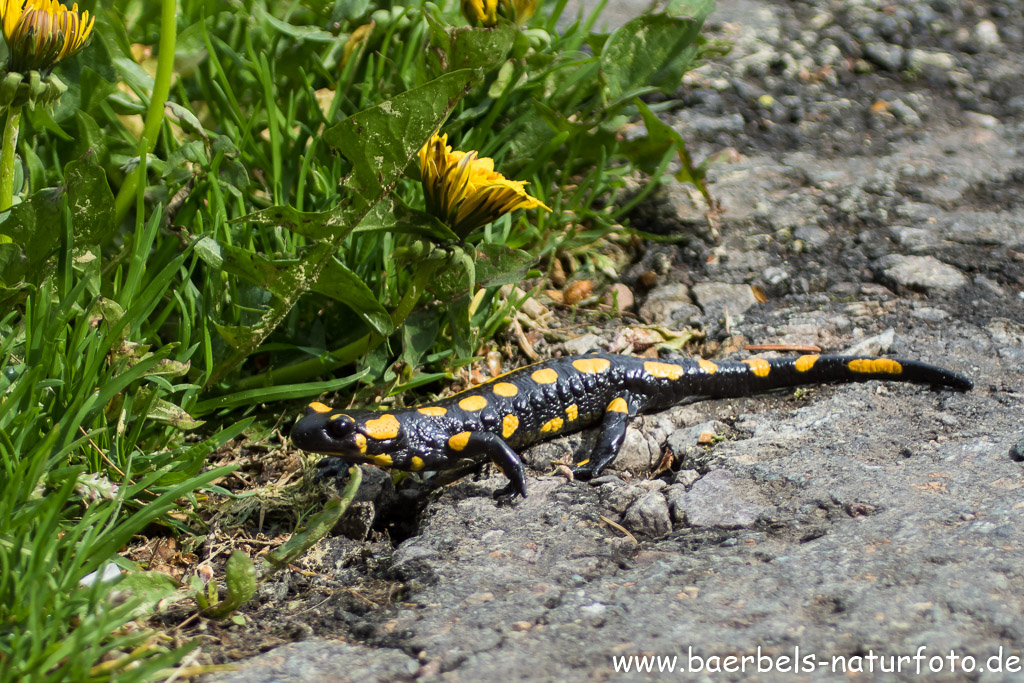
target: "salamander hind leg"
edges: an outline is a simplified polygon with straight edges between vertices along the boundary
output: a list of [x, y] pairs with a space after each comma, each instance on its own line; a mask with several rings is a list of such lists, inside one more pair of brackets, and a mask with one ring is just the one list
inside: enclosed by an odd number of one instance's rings
[[524, 465], [519, 457], [498, 435], [487, 432], [461, 432], [448, 439], [448, 448], [452, 454], [464, 457], [482, 456], [496, 465], [509, 480], [507, 485], [495, 492], [495, 497], [520, 495], [524, 498], [527, 497]]
[[628, 393], [615, 398], [606, 407], [597, 444], [589, 459], [580, 462], [573, 469], [574, 478], [585, 480], [595, 477], [616, 458], [625, 439], [626, 431], [631, 416], [636, 415], [639, 410], [637, 399]]

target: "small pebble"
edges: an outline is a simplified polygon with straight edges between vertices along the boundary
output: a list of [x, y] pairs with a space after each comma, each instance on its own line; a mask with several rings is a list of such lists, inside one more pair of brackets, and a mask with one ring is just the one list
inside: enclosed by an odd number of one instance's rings
[[1001, 41], [996, 24], [990, 20], [985, 19], [975, 25], [973, 33], [976, 41], [982, 49], [989, 49], [999, 45]]

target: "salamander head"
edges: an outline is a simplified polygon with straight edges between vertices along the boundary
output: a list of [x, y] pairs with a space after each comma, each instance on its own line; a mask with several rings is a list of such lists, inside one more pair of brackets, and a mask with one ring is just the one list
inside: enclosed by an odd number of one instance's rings
[[367, 411], [352, 411], [334, 410], [320, 402], [309, 404], [305, 415], [294, 425], [290, 436], [294, 445], [303, 450], [329, 455], [335, 455], [354, 462], [374, 462], [373, 454], [382, 452], [383, 441], [396, 438], [401, 434], [398, 422], [393, 416]]

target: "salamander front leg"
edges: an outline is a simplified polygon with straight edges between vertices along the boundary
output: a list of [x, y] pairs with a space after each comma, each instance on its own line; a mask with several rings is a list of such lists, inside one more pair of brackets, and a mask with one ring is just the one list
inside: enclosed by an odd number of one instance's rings
[[603, 469], [615, 459], [624, 441], [629, 420], [639, 409], [630, 395], [627, 394], [612, 400], [606, 408], [598, 441], [589, 459], [583, 461], [573, 468], [573, 474], [575, 478], [587, 480], [599, 475]]
[[342, 458], [335, 456], [328, 456], [323, 458], [316, 463], [317, 471], [315, 477], [317, 481], [322, 481], [330, 479], [334, 479], [340, 487], [347, 474], [351, 464]]
[[509, 480], [507, 485], [495, 493], [495, 497], [518, 494], [524, 498], [527, 496], [524, 467], [520, 458], [498, 435], [487, 432], [461, 432], [449, 438], [448, 447], [453, 455], [465, 457], [483, 456], [495, 464]]

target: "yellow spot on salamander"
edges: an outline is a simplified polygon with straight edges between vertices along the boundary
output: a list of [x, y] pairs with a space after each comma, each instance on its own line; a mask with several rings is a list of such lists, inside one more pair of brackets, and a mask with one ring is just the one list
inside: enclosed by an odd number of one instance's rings
[[329, 420], [334, 421], [338, 420], [345, 419], [351, 420], [351, 417], [342, 413], [338, 413], [330, 416]]
[[364, 428], [367, 436], [376, 440], [381, 440], [395, 438], [399, 435], [400, 424], [393, 414], [383, 414], [380, 418], [368, 420], [364, 423]]
[[504, 438], [508, 438], [513, 435], [518, 428], [519, 424], [519, 419], [517, 416], [509, 414], [503, 418], [502, 427], [502, 435]]
[[481, 410], [487, 406], [487, 401], [483, 396], [475, 395], [461, 399], [458, 404], [461, 409], [468, 411], [477, 411]]
[[698, 365], [702, 371], [708, 374], [713, 374], [717, 372], [718, 368], [717, 364], [707, 360], [703, 359], [698, 359]]
[[424, 415], [431, 416], [443, 416], [447, 413], [447, 409], [443, 407], [439, 406], [426, 406], [417, 409], [418, 412]]
[[591, 459], [587, 458], [577, 463], [576, 464], [577, 467], [581, 467], [589, 463]]
[[876, 374], [887, 374], [898, 375], [902, 373], [902, 367], [900, 363], [891, 359], [881, 358], [875, 359], [856, 359], [849, 362], [848, 367], [852, 372]]
[[684, 373], [683, 367], [678, 365], [660, 362], [650, 361], [644, 363], [644, 370], [650, 375], [654, 377], [675, 380], [680, 378]]
[[606, 409], [606, 412], [628, 413], [628, 404], [623, 398], [617, 397], [610, 402]]
[[564, 423], [563, 418], [557, 417], [550, 420], [541, 426], [540, 430], [542, 433], [555, 432], [559, 431], [562, 427]]
[[770, 374], [771, 366], [767, 360], [759, 358], [744, 359], [742, 362], [748, 365], [755, 376], [762, 378], [766, 377]]
[[572, 404], [565, 409], [569, 421], [573, 421], [577, 419], [578, 415], [578, 407], [576, 404]]
[[796, 359], [794, 363], [794, 367], [797, 371], [802, 373], [811, 370], [814, 366], [819, 358], [819, 355], [803, 355]]
[[580, 358], [572, 362], [573, 367], [577, 370], [584, 373], [600, 373], [606, 371], [610, 366], [610, 361], [603, 358]]
[[455, 451], [462, 451], [468, 443], [471, 433], [466, 431], [451, 436], [448, 441], [448, 446]]
[[518, 388], [513, 384], [506, 382], [499, 382], [493, 385], [493, 391], [496, 395], [504, 397], [515, 397], [518, 393]]
[[393, 463], [392, 457], [389, 455], [383, 454], [381, 455], [376, 455], [372, 457], [374, 464], [380, 467], [391, 467]]
[[530, 375], [532, 379], [539, 384], [551, 384], [556, 382], [558, 378], [558, 374], [553, 368], [544, 368], [535, 371]]
[[354, 442], [357, 447], [361, 453], [365, 454], [367, 449], [367, 443], [366, 438], [363, 434], [357, 433], [354, 437]]
[[325, 404], [321, 402], [313, 402], [308, 405], [308, 408], [318, 413], [326, 413], [331, 411], [331, 408]]
[[412, 471], [420, 471], [425, 468], [425, 463], [422, 458], [417, 456], [413, 456], [410, 460], [409, 469]]

